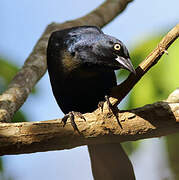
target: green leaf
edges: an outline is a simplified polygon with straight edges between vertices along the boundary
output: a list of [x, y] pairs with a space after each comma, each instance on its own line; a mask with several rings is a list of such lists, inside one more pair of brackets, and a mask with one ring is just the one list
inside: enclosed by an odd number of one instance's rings
[[6, 85], [8, 85], [8, 83], [12, 80], [13, 76], [17, 73], [18, 69], [19, 68], [15, 65], [5, 60], [1, 59], [0, 60], [0, 77], [2, 77], [5, 81]]
[[[170, 55], [163, 55], [163, 56], [158, 63], [158, 64], [153, 67], [137, 84], [133, 89], [129, 100], [129, 104], [128, 108], [132, 108], [140, 106], [157, 101], [161, 100], [166, 99], [170, 92], [171, 92], [179, 86], [179, 65], [178, 61], [179, 57], [179, 40], [177, 40], [168, 51]], [[158, 36], [154, 37], [149, 40], [147, 40], [141, 44], [136, 46], [136, 48], [131, 52], [131, 56], [134, 62], [141, 63], [138, 61], [142, 61], [157, 45], [161, 39], [161, 36]]]
[[[8, 61], [1, 58], [0, 59], [0, 92], [3, 92], [12, 79], [18, 71], [18, 67], [15, 65], [9, 62]], [[37, 92], [36, 88], [33, 88], [31, 93], [34, 94]]]
[[12, 122], [27, 122], [28, 121], [24, 114], [21, 110], [20, 110], [16, 112], [13, 118]]

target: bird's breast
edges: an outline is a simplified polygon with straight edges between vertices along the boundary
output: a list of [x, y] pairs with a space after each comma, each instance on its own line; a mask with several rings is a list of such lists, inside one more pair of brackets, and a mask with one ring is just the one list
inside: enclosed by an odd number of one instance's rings
[[96, 109], [99, 102], [104, 100], [105, 95], [109, 95], [112, 87], [115, 86], [116, 83], [114, 74], [105, 74], [107, 73], [90, 76], [85, 75], [84, 76], [82, 72], [80, 75], [82, 76], [80, 76], [75, 73], [67, 78], [66, 79], [61, 86], [60, 91], [56, 93], [60, 96], [59, 99], [59, 105], [64, 112], [66, 113], [70, 111], [78, 111], [83, 113], [90, 112], [91, 112]]

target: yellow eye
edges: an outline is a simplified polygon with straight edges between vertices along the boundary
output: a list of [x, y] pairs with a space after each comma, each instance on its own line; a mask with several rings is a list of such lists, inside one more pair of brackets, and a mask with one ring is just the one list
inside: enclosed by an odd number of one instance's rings
[[114, 47], [115, 50], [119, 51], [121, 48], [120, 44], [115, 44]]

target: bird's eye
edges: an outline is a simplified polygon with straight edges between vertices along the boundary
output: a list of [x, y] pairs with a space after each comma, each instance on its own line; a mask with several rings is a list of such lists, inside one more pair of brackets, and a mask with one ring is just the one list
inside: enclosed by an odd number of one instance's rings
[[115, 44], [114, 46], [114, 50], [115, 50], [119, 51], [121, 48], [120, 44]]

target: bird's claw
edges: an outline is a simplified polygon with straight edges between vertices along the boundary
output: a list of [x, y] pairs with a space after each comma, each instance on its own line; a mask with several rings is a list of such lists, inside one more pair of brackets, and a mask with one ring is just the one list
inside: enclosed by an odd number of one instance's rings
[[[109, 96], [106, 95], [105, 97], [106, 103], [107, 101], [108, 111], [114, 115], [120, 127], [122, 128], [122, 127], [117, 114], [109, 99]], [[101, 108], [102, 113], [103, 113], [104, 103], [102, 100], [100, 103], [99, 101], [98, 107]]]
[[74, 114], [85, 121], [86, 121], [86, 120], [82, 113], [78, 112], [74, 112], [72, 111]]
[[100, 108], [103, 113], [104, 102], [102, 101], [101, 100], [98, 104], [98, 108]]
[[62, 122], [65, 124], [63, 126], [64, 128], [69, 117], [72, 126], [75, 131], [76, 131], [80, 134], [81, 134], [74, 120], [75, 116], [77, 116], [85, 121], [87, 120], [85, 118], [80, 112], [76, 112], [72, 111], [67, 114], [62, 118]]
[[67, 120], [69, 117], [69, 113], [67, 114], [62, 118], [63, 126], [64, 127], [65, 127]]
[[[108, 111], [113, 113], [112, 107], [113, 108], [112, 104], [110, 103], [109, 96], [106, 95], [105, 97], [106, 103], [107, 101]], [[104, 101], [100, 101], [98, 104], [98, 108], [101, 108], [102, 113], [103, 112], [104, 106], [105, 101], [104, 103]]]
[[109, 112], [112, 112], [113, 114], [113, 108], [112, 110], [113, 107], [109, 99], [109, 95], [108, 97], [106, 94], [105, 99], [107, 103]]

